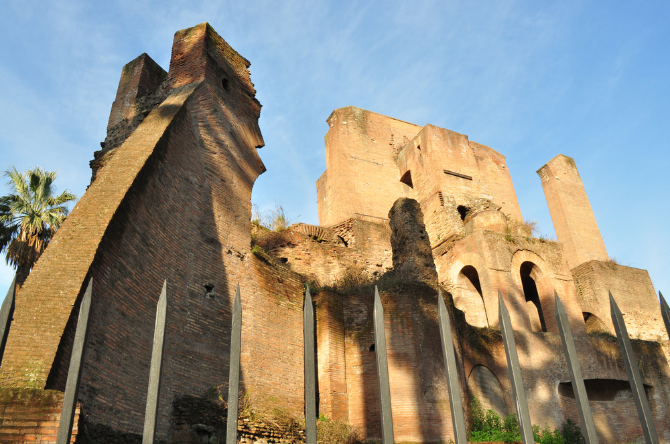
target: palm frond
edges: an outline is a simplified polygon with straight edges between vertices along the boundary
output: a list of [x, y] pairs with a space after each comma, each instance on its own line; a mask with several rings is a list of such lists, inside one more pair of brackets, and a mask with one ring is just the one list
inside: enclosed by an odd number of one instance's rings
[[14, 166], [4, 173], [9, 178], [8, 185], [13, 192], [6, 196], [0, 197], [0, 251], [6, 252], [6, 262], [16, 267], [23, 266], [31, 268], [47, 246], [53, 236], [68, 214], [66, 203], [76, 199], [74, 195], [67, 190], [57, 196], [53, 195], [55, 191], [54, 183], [56, 176], [56, 172], [48, 172], [38, 167], [23, 173], [19, 172]]

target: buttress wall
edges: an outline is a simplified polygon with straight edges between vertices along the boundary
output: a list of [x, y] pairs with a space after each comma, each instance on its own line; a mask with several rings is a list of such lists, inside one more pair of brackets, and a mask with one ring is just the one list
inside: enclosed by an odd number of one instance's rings
[[[207, 23], [176, 33], [166, 99], [149, 114], [97, 172], [97, 177], [65, 222], [17, 296], [15, 314], [0, 374], [4, 386], [64, 388], [79, 301], [89, 277], [94, 281], [90, 328], [79, 396], [86, 421], [124, 431], [141, 434], [146, 397], [156, 305], [163, 281], [167, 278], [168, 310], [157, 437], [167, 439], [172, 399], [183, 394], [197, 395], [227, 380], [232, 303], [238, 282], [241, 288], [243, 315], [242, 387], [283, 400], [293, 411], [302, 412], [302, 278], [289, 270], [277, 270], [250, 254], [250, 196], [254, 181], [265, 169], [255, 149], [263, 145], [257, 122], [261, 108], [249, 79], [246, 62]], [[267, 374], [259, 362], [273, 362], [273, 374]]]

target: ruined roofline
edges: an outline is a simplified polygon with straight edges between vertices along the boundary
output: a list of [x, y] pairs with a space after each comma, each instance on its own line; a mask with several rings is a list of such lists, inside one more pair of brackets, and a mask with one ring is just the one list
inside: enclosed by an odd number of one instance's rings
[[[241, 85], [248, 90], [250, 97], [260, 109], [262, 105], [255, 97], [256, 91], [254, 85], [251, 81], [251, 75], [249, 70], [250, 62], [229, 45], [212, 27], [207, 21], [192, 27], [178, 31], [174, 34], [172, 52], [168, 74], [172, 82], [171, 87], [175, 88], [188, 83], [216, 75], [210, 69], [219, 70], [207, 62], [208, 59], [225, 70], [225, 65], [231, 68], [239, 79]], [[194, 65], [192, 60], [198, 60], [198, 64]], [[176, 54], [175, 49], [179, 50]]]
[[[408, 144], [415, 140], [427, 127], [432, 127], [447, 131], [465, 137], [470, 143], [478, 145], [471, 148], [474, 150], [484, 148], [503, 160], [506, 160], [506, 156], [487, 145], [471, 140], [467, 134], [462, 133], [428, 123], [422, 126], [417, 124], [393, 117], [351, 105], [347, 106], [334, 109], [325, 121], [330, 125], [332, 117], [339, 111], [348, 110], [349, 109], [372, 114], [379, 116], [398, 122], [414, 126], [420, 128], [416, 135]], [[406, 145], [399, 151], [402, 151], [408, 145]]]
[[579, 171], [576, 168], [576, 164], [574, 158], [571, 157], [563, 154], [559, 154], [555, 156], [551, 159], [552, 160], [547, 161], [543, 166], [536, 170], [536, 173], [539, 175], [541, 171], [547, 167], [551, 164], [555, 163], [557, 160], [562, 158], [566, 159], [566, 161], [574, 166], [578, 175], [579, 175]]
[[329, 123], [334, 114], [339, 111], [349, 109], [353, 109], [373, 114], [380, 116], [399, 122], [422, 128], [425, 127], [420, 125], [409, 122], [379, 113], [368, 110], [358, 107], [351, 105], [342, 107], [334, 109], [325, 121]]
[[432, 124], [426, 124], [416, 135], [415, 137], [402, 147], [399, 151], [399, 153], [406, 149], [409, 145], [414, 143], [414, 147], [416, 146], [415, 141], [421, 138], [424, 133], [427, 129], [434, 128], [441, 130], [447, 131], [454, 134], [465, 137], [470, 147], [474, 151], [484, 149], [504, 161], [506, 161], [506, 156], [494, 149], [487, 145], [471, 140], [467, 134], [460, 133], [449, 129], [440, 127]]

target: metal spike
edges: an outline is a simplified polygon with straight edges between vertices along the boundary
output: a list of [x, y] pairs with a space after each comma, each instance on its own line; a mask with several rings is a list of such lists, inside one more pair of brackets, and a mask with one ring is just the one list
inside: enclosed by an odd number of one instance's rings
[[316, 371], [315, 367], [314, 314], [311, 297], [308, 284], [306, 290], [303, 313], [304, 317], [304, 366], [305, 402], [306, 444], [316, 444], [316, 381], [315, 377]]
[[509, 375], [515, 400], [518, 419], [523, 444], [534, 444], [534, 439], [527, 401], [523, 384], [519, 362], [510, 317], [500, 291], [499, 292], [499, 321], [505, 349], [508, 366]]
[[228, 401], [227, 422], [226, 443], [236, 443], [237, 439], [239, 392], [240, 366], [242, 313], [240, 288], [238, 283], [233, 307], [229, 367], [229, 384]]
[[589, 403], [573, 338], [568, 319], [567, 313], [555, 290], [556, 319], [564, 350], [570, 374], [573, 390], [576, 400], [582, 427], [582, 432], [586, 444], [597, 444], [598, 442], [594, 423]]
[[623, 316], [610, 291], [609, 295], [612, 320], [614, 325], [623, 359], [633, 394], [638, 414], [642, 427], [646, 443], [651, 444], [658, 444], [659, 442], [652, 416], [637, 363], [627, 331]]
[[82, 368], [82, 362], [85, 354], [86, 342], [92, 293], [92, 285], [93, 279], [91, 278], [80, 305], [77, 324], [68, 373], [57, 437], [56, 444], [66, 444], [70, 442], [81, 374]]
[[15, 276], [0, 309], [0, 364], [1, 364], [12, 320], [15, 306], [16, 278], [16, 274]]
[[458, 374], [455, 357], [449, 314], [445, 305], [441, 291], [439, 289], [438, 306], [438, 316], [443, 355], [447, 378], [449, 396], [455, 444], [467, 444], [468, 440], [466, 429], [460, 388]]
[[157, 305], [154, 336], [151, 361], [148, 390], [143, 433], [143, 444], [153, 444], [155, 437], [155, 431], [157, 419], [157, 410], [159, 401], [161, 374], [167, 311], [167, 300], [166, 289], [167, 281], [164, 281], [164, 285]]
[[378, 378], [380, 397], [382, 428], [382, 444], [394, 444], [393, 422], [391, 406], [390, 387], [387, 357], [384, 323], [384, 314], [377, 286], [375, 286], [375, 294], [373, 314], [373, 318], [375, 342], [375, 349]]
[[661, 292], [659, 290], [659, 297], [661, 308], [662, 318], [663, 318], [666, 329], [669, 338], [670, 340], [670, 308], [668, 305]]

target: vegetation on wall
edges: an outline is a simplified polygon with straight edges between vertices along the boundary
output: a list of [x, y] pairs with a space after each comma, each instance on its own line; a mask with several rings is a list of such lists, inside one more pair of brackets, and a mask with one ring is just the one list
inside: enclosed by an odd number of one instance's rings
[[[521, 437], [516, 413], [512, 413], [502, 418], [494, 411], [489, 409], [485, 412], [479, 400], [474, 396], [470, 406], [471, 431], [469, 441], [476, 442], [501, 441], [507, 443], [521, 442]], [[566, 419], [560, 429], [551, 430], [547, 425], [542, 429], [533, 424], [533, 431], [535, 442], [542, 444], [581, 444], [585, 442], [580, 429], [571, 419]]]
[[252, 205], [252, 216], [251, 218], [252, 224], [258, 228], [265, 228], [265, 229], [280, 233], [288, 228], [294, 219], [289, 219], [286, 215], [282, 205], [276, 203], [274, 208], [266, 211], [261, 211], [258, 205]]

